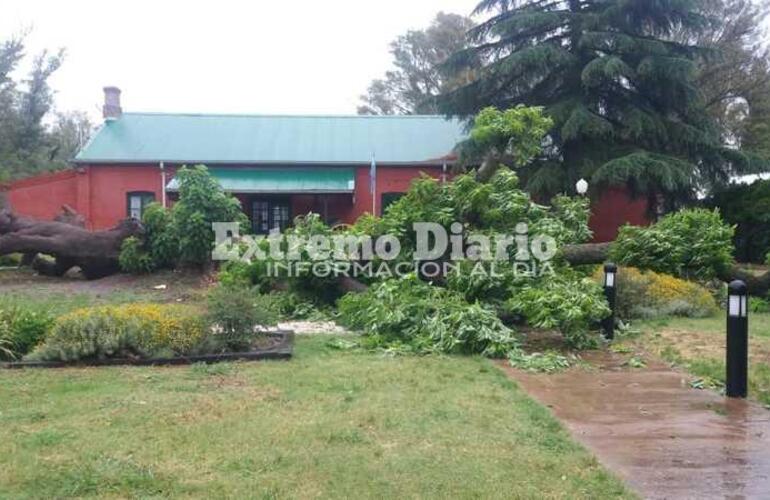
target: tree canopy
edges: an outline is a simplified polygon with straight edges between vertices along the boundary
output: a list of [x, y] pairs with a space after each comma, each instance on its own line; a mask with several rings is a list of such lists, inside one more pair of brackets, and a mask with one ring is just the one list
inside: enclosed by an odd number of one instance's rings
[[365, 95], [360, 96], [362, 103], [357, 110], [359, 114], [389, 115], [394, 114], [437, 114], [436, 102], [432, 99], [443, 90], [459, 84], [468, 78], [467, 72], [451, 73], [439, 67], [451, 54], [467, 46], [466, 33], [474, 24], [470, 19], [459, 15], [440, 12], [430, 26], [423, 30], [410, 30], [391, 43], [391, 52], [395, 69], [386, 72], [384, 78], [372, 81]]
[[63, 49], [53, 54], [45, 51], [35, 57], [27, 77], [18, 80], [13, 77], [24, 57], [24, 42], [22, 38], [13, 38], [0, 43], [0, 181], [26, 176], [41, 172], [66, 168], [68, 162], [87, 139], [93, 127], [84, 113], [57, 113], [51, 121], [47, 119], [53, 110], [54, 93], [49, 84], [49, 79], [60, 67], [64, 58]]
[[443, 113], [468, 118], [489, 105], [504, 109], [518, 105], [541, 106], [554, 122], [541, 155], [520, 171], [530, 191], [545, 195], [571, 190], [580, 177], [592, 179], [595, 184], [627, 184], [637, 191], [669, 194], [672, 199], [689, 199], [698, 191], [726, 183], [733, 174], [747, 171], [753, 166], [749, 158], [726, 141], [724, 126], [709, 109], [699, 78], [706, 77], [701, 66], [719, 55], [713, 44], [706, 43], [701, 37], [725, 24], [703, 2], [692, 0], [554, 0], [483, 0], [474, 12], [490, 16], [469, 32], [471, 46], [455, 53], [445, 65], [452, 72], [474, 67], [472, 82], [441, 94], [437, 101]]

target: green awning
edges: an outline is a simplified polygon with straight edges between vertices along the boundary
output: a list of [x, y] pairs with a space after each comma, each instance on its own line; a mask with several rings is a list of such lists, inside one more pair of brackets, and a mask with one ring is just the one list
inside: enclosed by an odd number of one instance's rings
[[[352, 193], [355, 189], [355, 171], [351, 168], [316, 168], [249, 169], [245, 168], [235, 169], [210, 168], [209, 172], [216, 178], [225, 191], [233, 193]], [[167, 186], [167, 191], [177, 191], [179, 186], [176, 178], [170, 181]]]

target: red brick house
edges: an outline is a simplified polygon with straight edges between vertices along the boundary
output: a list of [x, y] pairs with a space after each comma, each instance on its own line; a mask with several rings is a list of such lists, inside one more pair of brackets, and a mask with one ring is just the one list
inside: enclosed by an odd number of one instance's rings
[[[380, 214], [385, 206], [408, 188], [413, 179], [423, 173], [438, 179], [446, 179], [454, 163], [453, 148], [464, 136], [463, 124], [437, 116], [293, 116], [133, 113], [122, 113], [118, 88], [105, 88], [104, 124], [73, 160], [73, 169], [17, 181], [5, 187], [7, 201], [17, 213], [51, 220], [66, 204], [85, 217], [89, 228], [101, 229], [113, 226], [121, 219], [140, 216], [144, 206], [153, 200], [168, 206], [176, 195], [175, 171], [183, 165], [206, 164], [225, 190], [239, 198], [257, 233], [289, 224], [293, 217], [312, 211], [321, 214], [328, 223], [351, 223], [367, 211]], [[646, 224], [647, 201], [630, 199], [623, 190], [607, 191], [595, 205], [592, 225], [599, 241], [613, 239], [618, 227], [626, 222]]]

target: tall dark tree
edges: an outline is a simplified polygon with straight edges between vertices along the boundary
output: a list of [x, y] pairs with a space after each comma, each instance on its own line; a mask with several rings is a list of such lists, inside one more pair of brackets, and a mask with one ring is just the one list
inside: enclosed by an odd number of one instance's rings
[[440, 64], [446, 61], [450, 55], [467, 46], [466, 33], [475, 25], [470, 19], [459, 15], [440, 12], [436, 17], [431, 26], [424, 30], [412, 30], [401, 36], [391, 43], [391, 52], [395, 69], [388, 71], [383, 79], [376, 79], [370, 85], [366, 94], [361, 96], [362, 105], [358, 109], [358, 114], [432, 114], [438, 112], [433, 98], [442, 91], [466, 82], [468, 77], [467, 71], [450, 73], [441, 69]]
[[438, 100], [443, 113], [467, 117], [490, 105], [505, 109], [519, 104], [543, 106], [554, 122], [543, 155], [521, 170], [530, 190], [543, 195], [572, 190], [575, 182], [582, 177], [594, 180], [594, 185], [621, 184], [641, 192], [669, 194], [669, 199], [691, 198], [697, 190], [728, 181], [730, 174], [750, 168], [744, 154], [725, 146], [719, 124], [707, 112], [704, 97], [697, 84], [698, 59], [708, 56], [710, 48], [674, 39], [683, 31], [695, 35], [719, 22], [704, 11], [699, 0], [482, 0], [474, 13], [491, 16], [469, 33], [474, 46], [456, 53], [447, 64], [456, 69], [484, 61], [473, 82], [442, 95]]

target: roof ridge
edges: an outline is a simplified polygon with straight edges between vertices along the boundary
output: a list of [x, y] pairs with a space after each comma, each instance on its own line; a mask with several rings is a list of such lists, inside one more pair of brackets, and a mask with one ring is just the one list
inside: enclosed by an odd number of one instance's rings
[[345, 114], [272, 114], [268, 113], [264, 114], [254, 113], [214, 113], [192, 112], [150, 112], [134, 111], [132, 112], [124, 112], [123, 115], [162, 116], [170, 116], [209, 117], [259, 118], [316, 118], [320, 119], [325, 118], [348, 119], [441, 119], [447, 121], [453, 120], [443, 115], [367, 115]]

